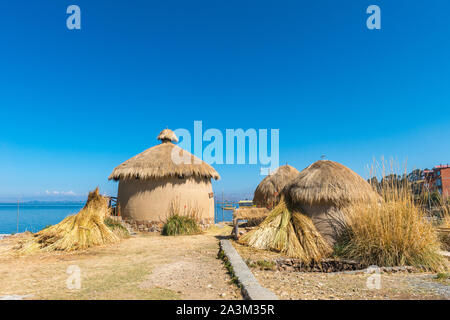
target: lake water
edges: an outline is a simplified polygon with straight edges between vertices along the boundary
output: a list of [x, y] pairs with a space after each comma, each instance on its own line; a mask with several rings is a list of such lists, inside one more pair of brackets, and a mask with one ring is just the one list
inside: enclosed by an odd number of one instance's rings
[[[69, 215], [77, 213], [83, 206], [82, 204], [78, 205], [28, 205], [24, 204], [19, 207], [19, 232], [29, 231], [36, 232], [49, 225], [57, 224]], [[0, 204], [0, 234], [7, 234], [16, 233], [17, 229], [17, 205], [13, 204]], [[232, 210], [223, 210], [223, 217], [222, 212], [221, 205], [217, 204], [215, 206], [215, 222], [228, 221], [232, 221]]]
[[221, 222], [224, 221], [232, 221], [232, 217], [233, 211], [231, 210], [224, 210], [222, 209], [222, 205], [216, 203], [215, 206], [215, 223]]
[[[58, 223], [69, 215], [76, 213], [84, 206], [82, 204], [78, 205], [28, 205], [24, 204], [19, 207], [19, 232], [29, 231], [36, 232], [42, 229], [48, 225], [52, 225]], [[17, 232], [17, 205], [8, 205], [0, 204], [0, 234], [8, 234]]]

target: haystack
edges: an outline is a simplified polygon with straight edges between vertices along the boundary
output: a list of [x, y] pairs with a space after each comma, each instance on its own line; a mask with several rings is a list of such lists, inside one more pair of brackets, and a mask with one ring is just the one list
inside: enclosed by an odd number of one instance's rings
[[211, 179], [220, 179], [219, 175], [214, 168], [175, 144], [178, 140], [174, 132], [169, 129], [165, 129], [157, 137], [162, 143], [146, 150], [116, 167], [108, 179], [119, 181], [118, 194], [118, 202], [122, 216], [126, 219], [137, 221], [165, 221], [169, 214], [168, 209], [173, 199], [178, 196], [181, 206], [199, 207], [198, 217], [202, 220], [214, 221], [214, 200]]
[[275, 171], [271, 174], [265, 177], [257, 187], [254, 193], [253, 203], [259, 206], [267, 207], [268, 208], [272, 208], [278, 204], [280, 200], [281, 192], [285, 186], [289, 184], [299, 173], [297, 169], [289, 165], [285, 165], [280, 167]]
[[321, 160], [312, 164], [305, 169], [287, 186], [283, 192], [286, 196], [286, 200], [297, 210], [309, 216], [312, 220], [317, 229], [332, 246], [336, 240], [336, 238], [345, 219], [345, 208], [353, 203], [360, 202], [370, 202], [379, 201], [380, 197], [373, 189], [368, 182], [356, 173], [343, 165], [333, 161], [325, 160]]
[[20, 253], [27, 253], [38, 250], [47, 251], [69, 251], [80, 250], [99, 245], [114, 243], [120, 240], [104, 222], [105, 218], [109, 215], [108, 200], [99, 194], [99, 189], [97, 188], [89, 193], [86, 205], [81, 209], [79, 213], [67, 217], [58, 224], [48, 227], [33, 235], [32, 238], [24, 242], [17, 248]]
[[269, 215], [260, 225], [258, 229], [250, 231], [241, 238], [239, 242], [259, 249], [270, 250], [282, 253], [290, 257], [300, 259], [303, 263], [317, 262], [331, 253], [331, 248], [315, 227], [311, 219], [299, 212], [293, 210], [282, 198], [277, 206], [273, 209]]

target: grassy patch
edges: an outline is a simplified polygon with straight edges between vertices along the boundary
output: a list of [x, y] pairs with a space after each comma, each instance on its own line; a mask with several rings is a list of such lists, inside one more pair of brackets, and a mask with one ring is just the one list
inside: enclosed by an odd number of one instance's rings
[[228, 257], [227, 257], [222, 249], [220, 249], [218, 253], [218, 259], [222, 260], [223, 261], [228, 273], [229, 274], [231, 278], [230, 282], [234, 284], [239, 288], [243, 287], [242, 286], [238, 280], [234, 272], [234, 270], [230, 262], [229, 261]]
[[436, 275], [436, 279], [439, 280], [446, 280], [450, 279], [450, 273], [439, 273]]
[[106, 218], [104, 221], [104, 222], [108, 228], [110, 228], [113, 232], [114, 233], [121, 238], [127, 238], [130, 236], [128, 230], [119, 222], [110, 218]]
[[257, 260], [255, 261], [248, 259], [247, 258], [246, 263], [247, 265], [252, 268], [258, 268], [261, 270], [274, 270], [276, 265], [275, 262], [268, 260]]
[[195, 219], [188, 216], [184, 216], [176, 214], [172, 214], [167, 220], [163, 227], [162, 234], [168, 236], [185, 235], [189, 235], [200, 234], [201, 230], [197, 223]]

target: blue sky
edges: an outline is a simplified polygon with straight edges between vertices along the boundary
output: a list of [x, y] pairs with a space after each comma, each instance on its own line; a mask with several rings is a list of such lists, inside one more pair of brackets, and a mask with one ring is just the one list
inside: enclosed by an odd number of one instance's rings
[[[448, 21], [450, 2], [445, 0], [417, 1], [344, 0], [338, 1], [198, 1], [44, 1], [0, 2], [0, 100], [1, 114], [0, 139], [0, 201], [18, 199], [57, 199], [82, 197], [98, 184], [105, 193], [116, 194], [117, 184], [106, 180], [114, 167], [134, 155], [156, 144], [156, 135], [165, 127], [193, 129], [194, 120], [202, 120], [204, 128], [280, 129], [280, 161], [302, 169], [325, 154], [327, 158], [344, 164], [366, 177], [365, 167], [375, 158], [393, 157], [403, 164], [407, 159], [408, 169], [429, 167], [450, 161], [450, 149], [447, 142], [450, 135], [450, 27]], [[215, 165], [223, 179], [214, 183], [215, 193], [251, 193], [261, 179], [258, 165]], [[66, 29], [66, 8], [71, 4], [80, 5], [82, 15], [82, 29], [73, 31]], [[381, 30], [367, 30], [365, 9], [373, 3], [381, 7]]]

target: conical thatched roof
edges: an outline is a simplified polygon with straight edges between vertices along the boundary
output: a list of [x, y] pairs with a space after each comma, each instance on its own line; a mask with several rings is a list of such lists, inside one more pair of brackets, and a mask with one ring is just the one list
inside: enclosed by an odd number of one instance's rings
[[378, 195], [369, 184], [363, 178], [353, 171], [345, 166], [336, 162], [327, 160], [321, 160], [312, 164], [302, 171], [300, 173], [284, 191], [289, 199], [294, 203], [303, 203], [307, 204], [324, 203], [328, 203], [339, 207], [354, 201], [375, 201], [379, 199]]
[[265, 177], [257, 187], [254, 193], [253, 203], [257, 205], [264, 206], [269, 206], [271, 207], [279, 203], [280, 198], [280, 194], [284, 187], [294, 179], [299, 173], [297, 169], [289, 165], [285, 165], [276, 169], [272, 174]]
[[184, 178], [195, 177], [211, 179], [212, 178], [218, 180], [220, 177], [216, 170], [210, 165], [169, 141], [178, 141], [178, 139], [173, 131], [166, 129], [159, 134], [158, 138], [162, 143], [146, 150], [124, 162], [115, 168], [109, 178], [109, 180], [140, 179], [151, 179], [167, 177], [177, 177]]

